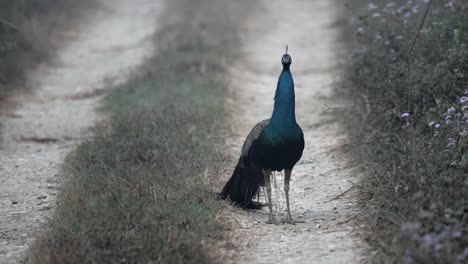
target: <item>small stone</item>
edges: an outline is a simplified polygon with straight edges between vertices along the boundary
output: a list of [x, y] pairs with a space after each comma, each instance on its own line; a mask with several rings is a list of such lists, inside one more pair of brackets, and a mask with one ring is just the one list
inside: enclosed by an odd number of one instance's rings
[[28, 238], [28, 235], [25, 233], [24, 233], [20, 235], [20, 239], [22, 239], [23, 240]]
[[14, 205], [19, 203], [16, 201], [12, 201], [11, 204]]
[[42, 196], [38, 196], [37, 199], [42, 200], [47, 198], [47, 196], [45, 195], [40, 195]]
[[321, 225], [319, 224], [315, 226], [317, 227], [315, 228], [320, 229], [321, 227]]

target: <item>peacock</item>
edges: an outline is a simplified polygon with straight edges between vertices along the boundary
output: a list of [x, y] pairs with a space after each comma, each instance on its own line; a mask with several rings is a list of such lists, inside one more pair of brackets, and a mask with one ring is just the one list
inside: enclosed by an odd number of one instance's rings
[[290, 68], [292, 61], [291, 57], [288, 53], [288, 48], [286, 45], [286, 53], [282, 56], [281, 61], [283, 69], [279, 77], [274, 99], [274, 108], [271, 118], [262, 121], [256, 124], [248, 135], [243, 145], [240, 157], [231, 177], [225, 185], [220, 194], [220, 198], [230, 200], [236, 205], [243, 208], [258, 209], [262, 206], [252, 200], [259, 193], [260, 187], [265, 186], [267, 195], [267, 201], [269, 209], [269, 217], [267, 223], [277, 223], [273, 215], [272, 206], [271, 187], [271, 183], [270, 179], [272, 171], [285, 171], [284, 184], [284, 190], [286, 198], [287, 212], [286, 222], [293, 224], [295, 223], [291, 215], [289, 197], [289, 189], [291, 176], [293, 168], [300, 159], [303, 153], [305, 143], [302, 130], [296, 121], [295, 112], [295, 99], [294, 84]]

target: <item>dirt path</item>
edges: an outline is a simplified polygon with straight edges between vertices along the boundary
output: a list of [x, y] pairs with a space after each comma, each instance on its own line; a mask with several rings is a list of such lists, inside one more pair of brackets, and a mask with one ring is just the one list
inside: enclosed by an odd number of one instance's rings
[[[357, 213], [358, 209], [353, 198], [346, 197], [325, 203], [346, 190], [352, 185], [349, 181], [354, 181], [351, 168], [347, 167], [345, 159], [338, 150], [345, 138], [342, 130], [332, 117], [324, 112], [327, 102], [331, 101], [333, 81], [339, 77], [339, 51], [344, 49], [337, 44], [339, 37], [339, 28], [335, 26], [339, 16], [336, 6], [340, 1], [312, 1], [296, 0], [287, 2], [276, 0], [262, 2], [246, 24], [244, 30], [245, 59], [235, 66], [232, 72], [233, 109], [232, 130], [238, 133], [232, 140], [233, 151], [237, 157], [245, 137], [255, 123], [271, 116], [274, 93], [281, 68], [280, 59], [287, 43], [293, 62], [291, 67], [296, 87], [296, 109], [297, 119], [305, 134], [306, 147], [302, 159], [296, 166], [293, 172], [290, 194], [291, 198], [293, 217], [306, 223], [294, 225], [265, 225], [268, 213], [266, 208], [261, 211], [249, 211], [235, 210], [234, 214], [239, 228], [234, 232], [240, 232], [240, 237], [244, 237], [244, 249], [241, 253], [241, 263], [358, 263], [360, 258], [360, 243], [352, 232], [352, 227], [348, 220]], [[283, 176], [277, 173], [277, 188], [273, 197], [280, 220], [285, 217], [285, 206], [282, 188]]]
[[30, 76], [31, 82], [37, 86], [35, 95], [21, 96], [13, 99], [19, 106], [15, 111], [0, 117], [0, 122], [3, 126], [0, 147], [0, 263], [16, 263], [22, 258], [32, 239], [33, 234], [50, 213], [54, 206], [59, 181], [58, 174], [61, 163], [74, 146], [89, 134], [91, 129], [101, 118], [96, 115], [95, 110], [107, 82], [119, 82], [124, 80], [130, 70], [142, 62], [145, 56], [152, 54], [153, 43], [151, 38], [156, 29], [155, 21], [161, 7], [158, 1], [144, 0], [130, 1], [126, 0], [102, 1], [100, 7], [72, 32], [68, 33], [73, 40], [69, 45], [59, 52], [59, 61], [57, 66], [42, 66]]

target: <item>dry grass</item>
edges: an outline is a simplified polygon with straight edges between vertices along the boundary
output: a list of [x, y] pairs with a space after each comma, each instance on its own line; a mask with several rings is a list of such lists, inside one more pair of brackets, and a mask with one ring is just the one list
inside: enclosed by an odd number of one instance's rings
[[[364, 212], [359, 218], [365, 224], [364, 235], [373, 248], [370, 259], [371, 263], [465, 263], [468, 258], [468, 195], [467, 191], [468, 155], [468, 140], [463, 131], [468, 130], [465, 123], [468, 116], [461, 99], [467, 87], [468, 66], [466, 62], [468, 30], [467, 4], [456, 1], [433, 1], [425, 24], [412, 51], [411, 77], [408, 70], [409, 51], [427, 4], [422, 1], [398, 1], [390, 3], [386, 1], [356, 1], [349, 2], [354, 19], [348, 30], [354, 33], [352, 37], [355, 41], [352, 59], [348, 65], [346, 75], [338, 92], [343, 93], [353, 100], [350, 106], [339, 112], [351, 136], [350, 152], [355, 162], [361, 165], [367, 176], [363, 181], [360, 202]], [[432, 121], [441, 124], [439, 128], [429, 125]], [[453, 120], [450, 124], [445, 124], [447, 119]], [[409, 117], [405, 118], [403, 113], [408, 113]]]
[[54, 216], [32, 248], [31, 263], [208, 263], [221, 260], [211, 252], [213, 243], [223, 238], [223, 226], [218, 220], [223, 204], [215, 199], [210, 183], [216, 178], [225, 157], [218, 152], [224, 138], [224, 98], [227, 92], [226, 71], [222, 61], [234, 61], [240, 48], [237, 37], [238, 23], [249, 12], [245, 2], [230, 3], [226, 1], [207, 0], [197, 3], [187, 0], [170, 1], [159, 21], [161, 29], [155, 38], [157, 50], [155, 56], [144, 65], [136, 76], [116, 89], [104, 102], [104, 109], [114, 115], [110, 123], [98, 127], [93, 138], [81, 145], [68, 159], [64, 167], [65, 181]]

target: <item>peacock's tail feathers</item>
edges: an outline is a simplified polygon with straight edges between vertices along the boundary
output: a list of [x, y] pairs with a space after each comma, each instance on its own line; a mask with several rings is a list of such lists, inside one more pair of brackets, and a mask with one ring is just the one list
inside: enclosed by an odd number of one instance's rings
[[245, 208], [260, 209], [258, 203], [254, 203], [253, 199], [259, 192], [260, 186], [264, 186], [264, 178], [262, 169], [255, 166], [249, 157], [249, 153], [253, 142], [259, 137], [265, 126], [269, 124], [269, 119], [257, 123], [247, 137], [243, 145], [241, 156], [230, 179], [225, 185], [219, 196], [224, 199], [229, 199], [238, 206]]
[[258, 205], [253, 202], [253, 198], [259, 194], [260, 186], [264, 184], [263, 174], [262, 170], [246, 164], [242, 168], [240, 165], [240, 160], [231, 177], [224, 187], [220, 195], [221, 199], [229, 200], [238, 206], [245, 208], [250, 208], [257, 209]]
[[264, 128], [269, 124], [270, 120], [271, 119], [266, 119], [256, 124], [250, 132], [247, 137], [243, 145], [240, 160], [240, 165], [244, 167], [244, 160], [248, 160], [248, 156], [253, 142], [258, 139]]

